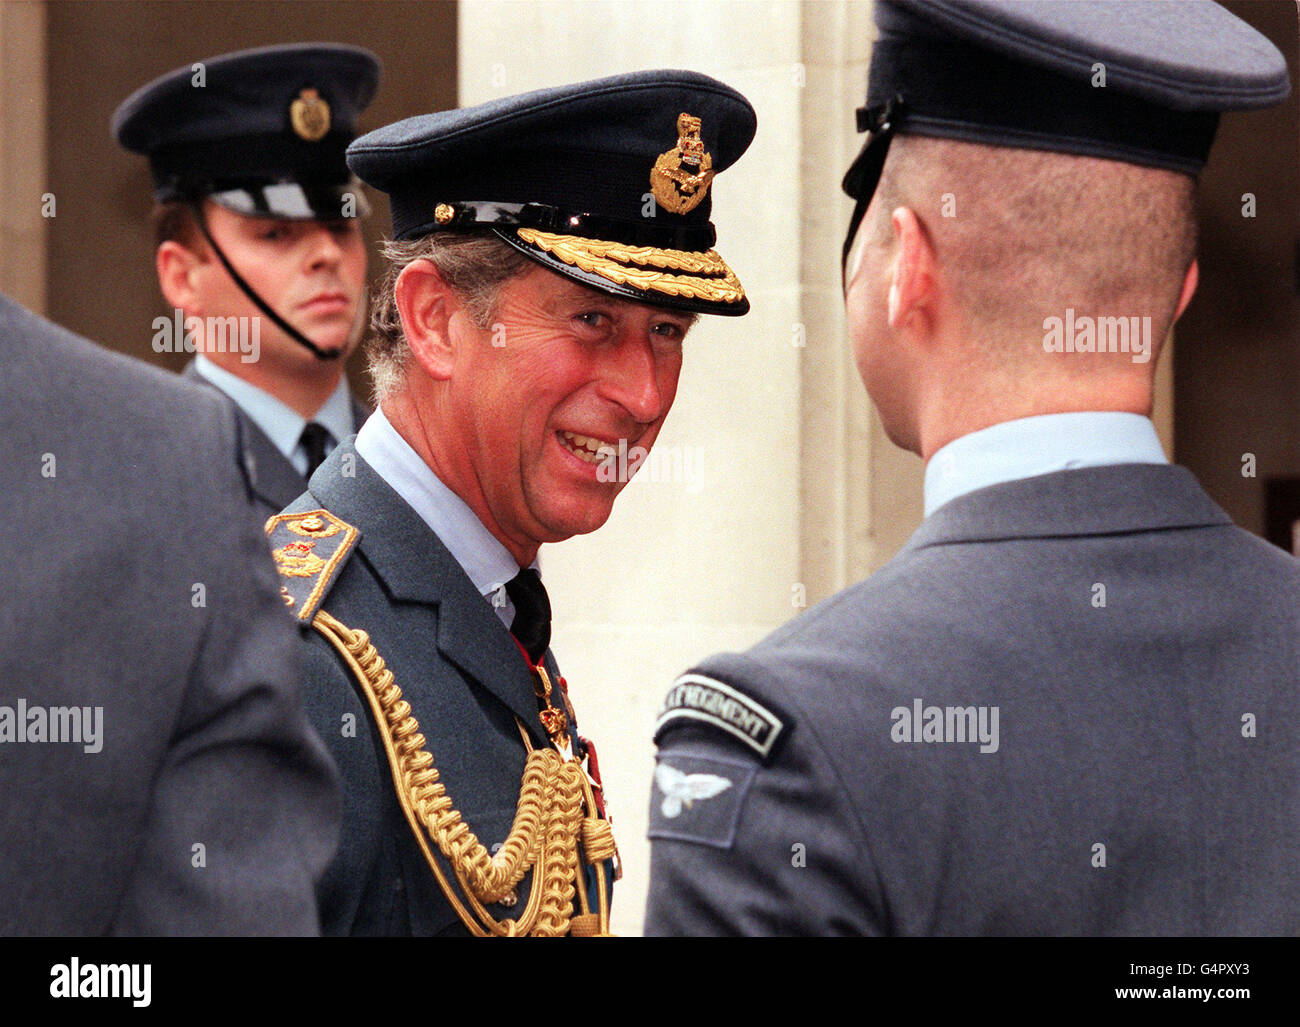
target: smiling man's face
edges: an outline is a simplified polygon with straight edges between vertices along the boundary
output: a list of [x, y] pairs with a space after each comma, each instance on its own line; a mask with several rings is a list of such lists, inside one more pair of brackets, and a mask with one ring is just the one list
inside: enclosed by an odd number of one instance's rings
[[696, 315], [628, 302], [572, 282], [539, 266], [508, 282], [501, 291], [492, 324], [480, 329], [464, 316], [452, 320], [454, 363], [448, 396], [448, 420], [456, 434], [461, 466], [475, 481], [466, 500], [489, 529], [512, 550], [525, 550], [597, 529], [609, 517], [615, 497], [627, 483], [610, 474], [609, 453], [618, 454], [620, 442], [649, 452], [674, 401], [682, 362], [682, 342]]

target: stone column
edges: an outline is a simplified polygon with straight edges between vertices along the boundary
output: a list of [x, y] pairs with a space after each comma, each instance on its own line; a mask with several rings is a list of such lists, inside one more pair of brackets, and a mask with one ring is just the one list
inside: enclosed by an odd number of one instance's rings
[[45, 31], [46, 9], [41, 3], [0, 2], [0, 156], [0, 262], [0, 290], [24, 305], [41, 313], [46, 309], [46, 241], [49, 206], [46, 178], [46, 62]]

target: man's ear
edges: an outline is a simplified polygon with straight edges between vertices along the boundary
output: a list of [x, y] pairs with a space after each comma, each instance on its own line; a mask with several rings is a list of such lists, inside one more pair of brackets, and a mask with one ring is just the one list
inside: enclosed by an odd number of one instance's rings
[[459, 298], [443, 278], [434, 264], [426, 259], [417, 259], [408, 264], [399, 275], [394, 290], [394, 296], [406, 339], [415, 359], [433, 379], [445, 381], [451, 377], [455, 354], [451, 336], [451, 318], [460, 308]]
[[899, 207], [890, 215], [897, 250], [888, 297], [888, 323], [893, 329], [903, 326], [917, 317], [931, 318], [934, 298], [937, 265], [933, 247], [919, 219], [913, 210], [907, 207]]
[[199, 255], [179, 242], [169, 240], [162, 243], [156, 251], [156, 268], [161, 292], [169, 305], [195, 316], [203, 316], [204, 312], [201, 308], [201, 298], [194, 275], [204, 262]]
[[1181, 316], [1193, 297], [1199, 281], [1199, 272], [1198, 263], [1194, 258], [1187, 271], [1183, 282], [1181, 294], [1173, 320], [1176, 321]]

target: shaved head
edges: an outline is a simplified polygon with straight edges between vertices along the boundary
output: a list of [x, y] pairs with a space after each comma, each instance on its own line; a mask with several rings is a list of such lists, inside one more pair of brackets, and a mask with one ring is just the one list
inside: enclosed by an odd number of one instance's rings
[[890, 214], [900, 206], [913, 209], [922, 223], [965, 323], [970, 344], [998, 362], [1030, 360], [1041, 366], [1043, 318], [1062, 315], [1067, 308], [1092, 315], [1150, 315], [1157, 342], [1170, 328], [1196, 243], [1195, 182], [1187, 175], [1095, 158], [914, 136], [894, 138], [860, 244], [890, 245]]

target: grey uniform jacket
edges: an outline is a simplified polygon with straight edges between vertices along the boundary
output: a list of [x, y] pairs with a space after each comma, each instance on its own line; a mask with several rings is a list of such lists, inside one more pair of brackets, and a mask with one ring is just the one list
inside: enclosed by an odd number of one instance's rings
[[[1300, 674], [1300, 562], [1232, 525], [1182, 467], [1126, 465], [1062, 472], [989, 487], [954, 500], [930, 516], [893, 561], [871, 578], [803, 614], [747, 653], [711, 658], [672, 692], [657, 734], [660, 749], [651, 812], [652, 865], [648, 933], [859, 934], [919, 935], [1294, 934], [1300, 931]], [[942, 709], [942, 729], [927, 709]]]
[[[313, 934], [318, 928], [313, 886], [332, 854], [339, 819], [337, 784], [325, 750], [303, 715], [292, 625], [278, 598], [274, 572], [236, 459], [238, 423], [211, 392], [84, 342], [0, 297], [0, 489], [6, 512], [0, 546], [0, 707], [26, 711], [25, 740], [0, 725], [0, 934]], [[81, 707], [102, 712], [98, 752], [68, 742], [33, 741], [42, 719], [47, 740], [54, 734], [52, 707]], [[67, 712], [61, 738], [78, 731]]]
[[[330, 581], [320, 607], [351, 629], [366, 631], [411, 708], [454, 807], [488, 850], [507, 837], [516, 812], [526, 754], [515, 719], [525, 725], [536, 748], [549, 744], [540, 726], [531, 673], [520, 650], [489, 603], [422, 518], [357, 454], [351, 440], [336, 448], [311, 478], [310, 491], [291, 505], [287, 513], [324, 509], [361, 532], [354, 550]], [[343, 777], [344, 811], [340, 849], [319, 890], [323, 932], [342, 935], [422, 935], [467, 933], [442, 894], [398, 803], [386, 755], [356, 680], [331, 645], [306, 623], [302, 625], [307, 664], [306, 693], [310, 717], [331, 749]], [[488, 906], [498, 919], [517, 915], [522, 909]], [[553, 681], [560, 677], [549, 652], [545, 659]], [[531, 877], [517, 888], [523, 902]]]
[[[307, 489], [307, 481], [288, 458], [280, 452], [265, 433], [241, 408], [197, 371], [194, 362], [189, 362], [182, 373], [185, 377], [219, 394], [234, 406], [240, 421], [242, 442], [241, 450], [247, 476], [256, 507], [264, 519], [280, 512]], [[370, 408], [353, 397], [351, 403], [355, 428], [359, 429], [371, 412]]]

